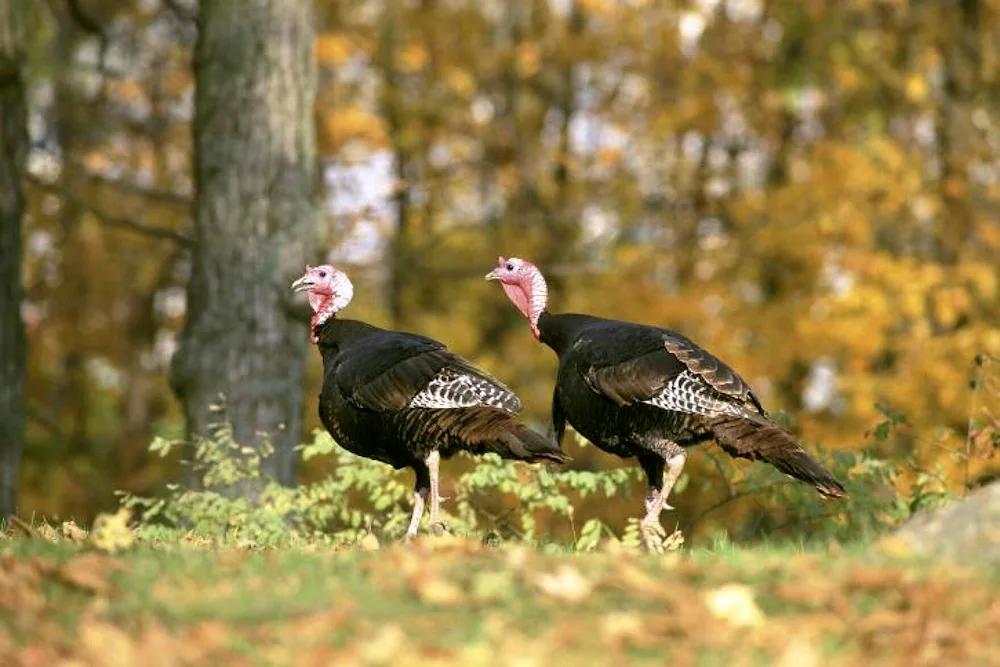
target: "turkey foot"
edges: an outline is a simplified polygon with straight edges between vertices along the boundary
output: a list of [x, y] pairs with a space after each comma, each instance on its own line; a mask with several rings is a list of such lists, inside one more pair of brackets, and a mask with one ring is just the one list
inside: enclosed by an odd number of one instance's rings
[[666, 536], [666, 531], [659, 522], [658, 517], [651, 522], [646, 517], [640, 523], [640, 544], [643, 550], [650, 553], [662, 554], [664, 551], [663, 542]]
[[645, 550], [654, 553], [663, 553], [663, 542], [667, 535], [665, 530], [660, 523], [660, 515], [663, 509], [675, 509], [667, 503], [668, 495], [682, 472], [686, 457], [681, 453], [673, 456], [667, 460], [660, 489], [650, 488], [645, 501], [647, 513], [640, 523], [640, 530], [641, 544]]

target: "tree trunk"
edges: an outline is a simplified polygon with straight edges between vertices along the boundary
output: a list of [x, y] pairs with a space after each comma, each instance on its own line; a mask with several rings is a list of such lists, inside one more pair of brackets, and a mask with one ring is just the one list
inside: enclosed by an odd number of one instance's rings
[[[312, 0], [201, 0], [198, 22], [199, 33], [194, 62], [196, 89], [194, 129], [195, 239], [188, 291], [187, 318], [172, 373], [173, 388], [183, 403], [190, 438], [206, 435], [224, 417], [232, 426], [237, 442], [257, 447], [269, 439], [276, 453], [264, 462], [264, 475], [288, 485], [295, 481], [294, 446], [301, 441], [304, 366], [308, 350], [308, 336], [290, 304], [290, 283], [301, 273], [316, 233], [313, 195], [315, 151], [313, 110], [316, 74], [313, 57], [314, 27]], [[222, 398], [226, 410], [219, 414], [210, 407]]]
[[18, 472], [24, 440], [24, 405], [23, 392], [26, 346], [21, 312], [22, 296], [22, 222], [25, 210], [25, 199], [22, 180], [29, 146], [24, 68], [27, 1], [9, 0], [0, 5], [0, 519], [14, 513]]

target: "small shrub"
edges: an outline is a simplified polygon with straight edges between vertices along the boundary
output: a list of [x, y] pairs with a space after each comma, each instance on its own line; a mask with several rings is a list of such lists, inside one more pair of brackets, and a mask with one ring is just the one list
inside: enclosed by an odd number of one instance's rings
[[[235, 442], [231, 428], [225, 423], [213, 429], [212, 437], [197, 441], [191, 464], [202, 482], [203, 489], [187, 489], [175, 484], [168, 485], [164, 496], [152, 499], [120, 492], [122, 505], [133, 511], [139, 522], [138, 537], [148, 540], [171, 540], [184, 533], [221, 542], [281, 546], [305, 543], [333, 544], [353, 542], [372, 531], [394, 539], [403, 535], [412, 509], [412, 473], [359, 457], [339, 448], [325, 431], [316, 430], [311, 441], [298, 448], [304, 461], [322, 455], [334, 457], [336, 473], [323, 481], [290, 489], [262, 477], [260, 462], [273, 451], [266, 442], [258, 451]], [[550, 469], [504, 461], [494, 454], [475, 458], [476, 465], [455, 480], [452, 501], [444, 508], [449, 529], [458, 534], [488, 534], [492, 540], [502, 537], [538, 543], [537, 520], [543, 513], [573, 519], [573, 500], [597, 493], [611, 498], [639, 472], [633, 466], [600, 472]], [[594, 549], [602, 535], [613, 535], [608, 527], [593, 518], [585, 523], [575, 545], [581, 549]], [[485, 499], [504, 495], [516, 502], [516, 509], [504, 516], [495, 516], [484, 509]], [[260, 490], [254, 498], [223, 493], [220, 489], [239, 487], [252, 480]], [[157, 438], [149, 448], [163, 457], [181, 443]], [[626, 542], [637, 542], [636, 536], [626, 531]]]

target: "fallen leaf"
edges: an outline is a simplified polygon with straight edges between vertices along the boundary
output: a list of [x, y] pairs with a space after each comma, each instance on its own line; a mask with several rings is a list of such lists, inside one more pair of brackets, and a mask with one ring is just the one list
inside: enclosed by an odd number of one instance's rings
[[463, 591], [455, 584], [439, 575], [434, 574], [427, 576], [417, 576], [411, 578], [411, 585], [420, 599], [426, 603], [441, 606], [455, 606], [461, 604], [464, 599]]
[[604, 615], [600, 624], [603, 639], [608, 643], [619, 644], [625, 641], [633, 642], [642, 638], [645, 630], [642, 618], [638, 613], [631, 612], [616, 611]]
[[542, 593], [551, 597], [571, 602], [580, 602], [589, 596], [594, 586], [576, 568], [563, 564], [553, 573], [539, 575], [534, 582]]
[[644, 596], [667, 597], [671, 592], [671, 587], [666, 583], [637, 567], [626, 563], [619, 567], [617, 571], [619, 581], [632, 595]]
[[185, 533], [181, 540], [181, 546], [189, 548], [200, 549], [206, 549], [213, 546], [213, 541], [207, 537], [196, 533], [192, 530]]
[[913, 556], [913, 550], [910, 543], [904, 538], [896, 535], [893, 535], [882, 539], [879, 543], [882, 552], [891, 557], [901, 559]]
[[684, 543], [684, 537], [682, 533], [678, 528], [663, 540], [662, 544], [664, 551], [668, 553], [680, 549]]
[[43, 522], [34, 529], [36, 533], [44, 539], [51, 542], [56, 543], [60, 541], [61, 537], [60, 533], [53, 527], [47, 523]]
[[76, 525], [74, 521], [63, 522], [61, 527], [63, 536], [69, 539], [78, 542], [86, 541], [88, 534], [86, 530]]
[[79, 632], [79, 641], [82, 654], [87, 658], [87, 664], [96, 665], [103, 667], [126, 667], [139, 664], [134, 644], [130, 637], [122, 630], [108, 623], [93, 620], [84, 622], [81, 626]]
[[124, 564], [112, 558], [96, 553], [86, 553], [67, 562], [56, 570], [57, 576], [68, 584], [85, 591], [100, 594], [110, 593], [111, 585], [107, 578], [114, 572], [126, 569]]
[[372, 638], [361, 645], [361, 654], [368, 664], [377, 664], [390, 663], [403, 647], [405, 640], [405, 633], [398, 624], [389, 624], [381, 627]]
[[375, 535], [371, 533], [367, 533], [359, 540], [358, 545], [361, 550], [367, 552], [378, 551], [380, 547], [379, 541]]
[[4, 558], [0, 563], [0, 608], [14, 612], [33, 614], [41, 612], [45, 606], [45, 596], [40, 592], [41, 576], [39, 570], [32, 562], [11, 558]]
[[713, 616], [728, 621], [738, 627], [756, 627], [762, 625], [765, 617], [757, 605], [752, 591], [749, 587], [739, 584], [728, 584], [706, 593], [706, 603]]
[[108, 553], [114, 553], [129, 548], [134, 543], [134, 535], [127, 526], [132, 514], [128, 508], [121, 508], [117, 513], [111, 514], [102, 513], [95, 518], [88, 541], [93, 547]]
[[506, 558], [508, 566], [513, 570], [517, 571], [523, 569], [529, 558], [529, 548], [519, 544], [510, 546], [506, 551]]
[[506, 571], [499, 570], [497, 571], [487, 571], [479, 573], [473, 578], [472, 587], [472, 597], [478, 601], [490, 601], [507, 598], [511, 594], [514, 584], [513, 575]]
[[777, 667], [817, 667], [822, 663], [821, 658], [815, 642], [799, 635], [790, 641], [783, 652], [777, 664]]

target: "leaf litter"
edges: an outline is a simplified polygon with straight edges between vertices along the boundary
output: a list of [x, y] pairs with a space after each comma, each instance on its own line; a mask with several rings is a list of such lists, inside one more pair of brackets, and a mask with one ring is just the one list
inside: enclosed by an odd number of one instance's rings
[[620, 549], [610, 553], [547, 555], [521, 545], [493, 549], [464, 539], [419, 539], [410, 544], [311, 552], [181, 545], [173, 548], [125, 547], [113, 554], [97, 551], [70, 528], [55, 546], [45, 540], [16, 538], [0, 543], [0, 665], [228, 664], [409, 665], [579, 664], [599, 660], [617, 663], [691, 665], [707, 660], [729, 664], [823, 665], [830, 664], [987, 664], [998, 647], [996, 628], [1000, 618], [996, 575], [973, 569], [928, 568], [855, 556], [812, 554], [762, 558], [751, 549], [724, 559], [676, 553], [665, 559]]

